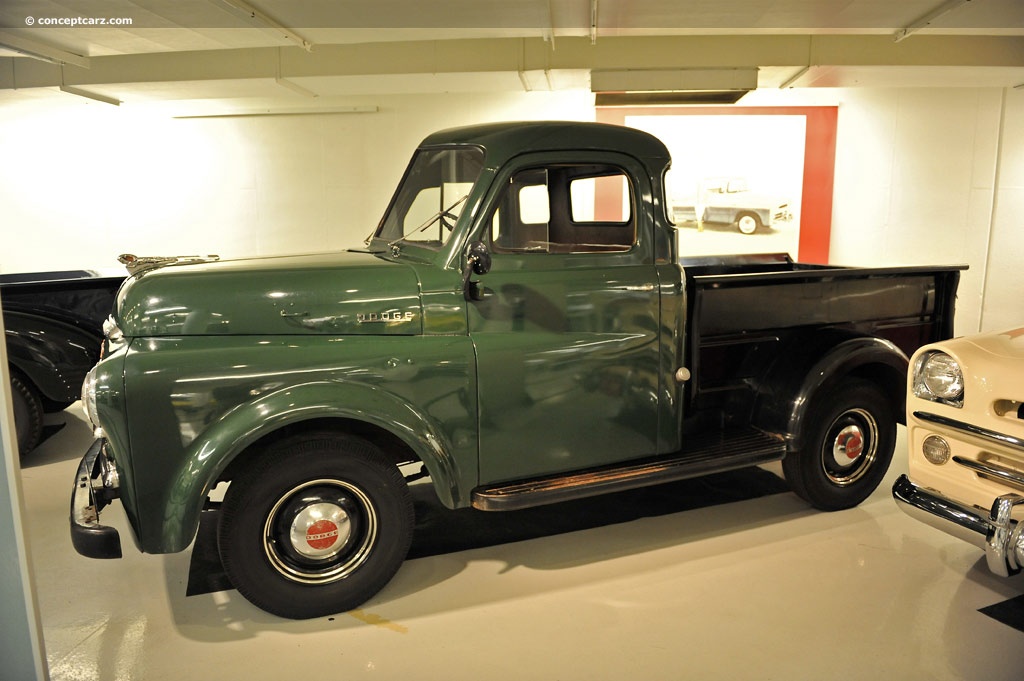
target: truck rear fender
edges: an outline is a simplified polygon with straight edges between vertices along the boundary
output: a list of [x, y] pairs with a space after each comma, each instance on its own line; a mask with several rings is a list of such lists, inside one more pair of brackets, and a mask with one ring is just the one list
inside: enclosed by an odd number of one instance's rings
[[372, 385], [335, 382], [312, 382], [284, 388], [237, 406], [190, 444], [182, 459], [175, 482], [168, 489], [158, 542], [160, 546], [146, 546], [147, 552], [164, 553], [183, 550], [195, 535], [205, 499], [230, 465], [243, 465], [247, 450], [288, 427], [314, 426], [320, 428], [333, 423], [343, 427], [358, 423], [361, 430], [385, 432], [403, 443], [410, 451], [409, 459], [418, 458], [426, 466], [441, 502], [450, 507], [459, 503], [459, 489], [469, 489], [460, 484], [460, 476], [475, 475], [475, 471], [461, 471], [448, 441], [427, 416], [398, 397]]
[[82, 380], [98, 359], [102, 338], [72, 325], [29, 314], [4, 312], [8, 361], [30, 380], [43, 398], [62, 406], [75, 401], [80, 396]]
[[799, 449], [804, 428], [804, 416], [818, 394], [835, 386], [846, 377], [858, 377], [876, 383], [890, 399], [898, 422], [905, 422], [904, 409], [905, 385], [909, 359], [893, 342], [878, 337], [847, 337], [836, 342], [836, 334], [826, 333], [809, 338], [803, 337], [790, 343], [780, 355], [780, 360], [770, 367], [758, 384], [752, 423], [763, 430], [784, 434], [789, 452]]

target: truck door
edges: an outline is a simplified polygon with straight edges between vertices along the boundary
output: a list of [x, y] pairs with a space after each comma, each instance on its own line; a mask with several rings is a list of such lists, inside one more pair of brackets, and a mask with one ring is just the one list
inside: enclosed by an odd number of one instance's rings
[[469, 330], [476, 349], [478, 366], [480, 484], [521, 479], [581, 469], [656, 453], [658, 427], [659, 311], [657, 276], [652, 254], [652, 229], [648, 210], [650, 190], [641, 166], [632, 158], [601, 152], [554, 158], [550, 155], [527, 155], [498, 175], [474, 234], [492, 250], [492, 269], [480, 278], [483, 299], [468, 303]]

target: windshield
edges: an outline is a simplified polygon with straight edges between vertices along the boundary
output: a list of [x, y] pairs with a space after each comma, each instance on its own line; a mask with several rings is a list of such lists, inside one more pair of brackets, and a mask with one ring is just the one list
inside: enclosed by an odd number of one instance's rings
[[484, 152], [479, 147], [461, 147], [455, 148], [421, 149], [416, 152], [392, 201], [374, 236], [391, 244], [410, 243], [435, 248], [442, 246], [449, 237], [456, 221], [466, 204], [466, 199], [483, 166]]

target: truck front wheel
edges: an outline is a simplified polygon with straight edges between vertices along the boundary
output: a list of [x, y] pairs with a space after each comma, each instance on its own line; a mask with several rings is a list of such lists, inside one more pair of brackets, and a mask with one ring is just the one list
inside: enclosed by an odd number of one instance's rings
[[895, 419], [891, 402], [875, 384], [859, 379], [849, 379], [819, 395], [805, 417], [805, 435], [801, 449], [788, 455], [783, 461], [784, 474], [794, 492], [816, 508], [829, 511], [845, 509], [858, 505], [874, 491], [884, 476], [891, 461], [895, 444]]
[[218, 535], [218, 546], [225, 572], [242, 595], [259, 608], [279, 616], [294, 619], [305, 619], [351, 610], [375, 595], [394, 575], [405, 558], [411, 542], [414, 512], [406, 483], [396, 466], [389, 463], [378, 449], [363, 439], [331, 433], [316, 433], [287, 438], [267, 447], [234, 479], [225, 495]]

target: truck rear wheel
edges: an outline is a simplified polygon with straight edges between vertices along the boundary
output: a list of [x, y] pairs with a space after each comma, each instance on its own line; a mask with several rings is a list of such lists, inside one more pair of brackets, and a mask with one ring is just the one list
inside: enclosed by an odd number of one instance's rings
[[848, 379], [815, 397], [816, 403], [806, 412], [804, 445], [800, 451], [790, 453], [783, 461], [784, 475], [794, 492], [816, 508], [829, 511], [845, 509], [858, 505], [874, 491], [884, 476], [891, 461], [895, 444], [895, 420], [892, 403], [876, 384], [858, 379]]
[[762, 225], [761, 221], [757, 215], [753, 213], [745, 212], [738, 215], [736, 223], [740, 232], [747, 235], [755, 233]]
[[360, 438], [332, 433], [317, 433], [291, 437], [270, 445], [232, 481], [224, 500], [217, 542], [225, 572], [241, 594], [256, 606], [275, 615], [293, 619], [305, 619], [351, 610], [372, 597], [392, 578], [404, 560], [410, 546], [413, 526], [413, 508], [407, 486], [397, 467], [389, 463], [377, 448]]

